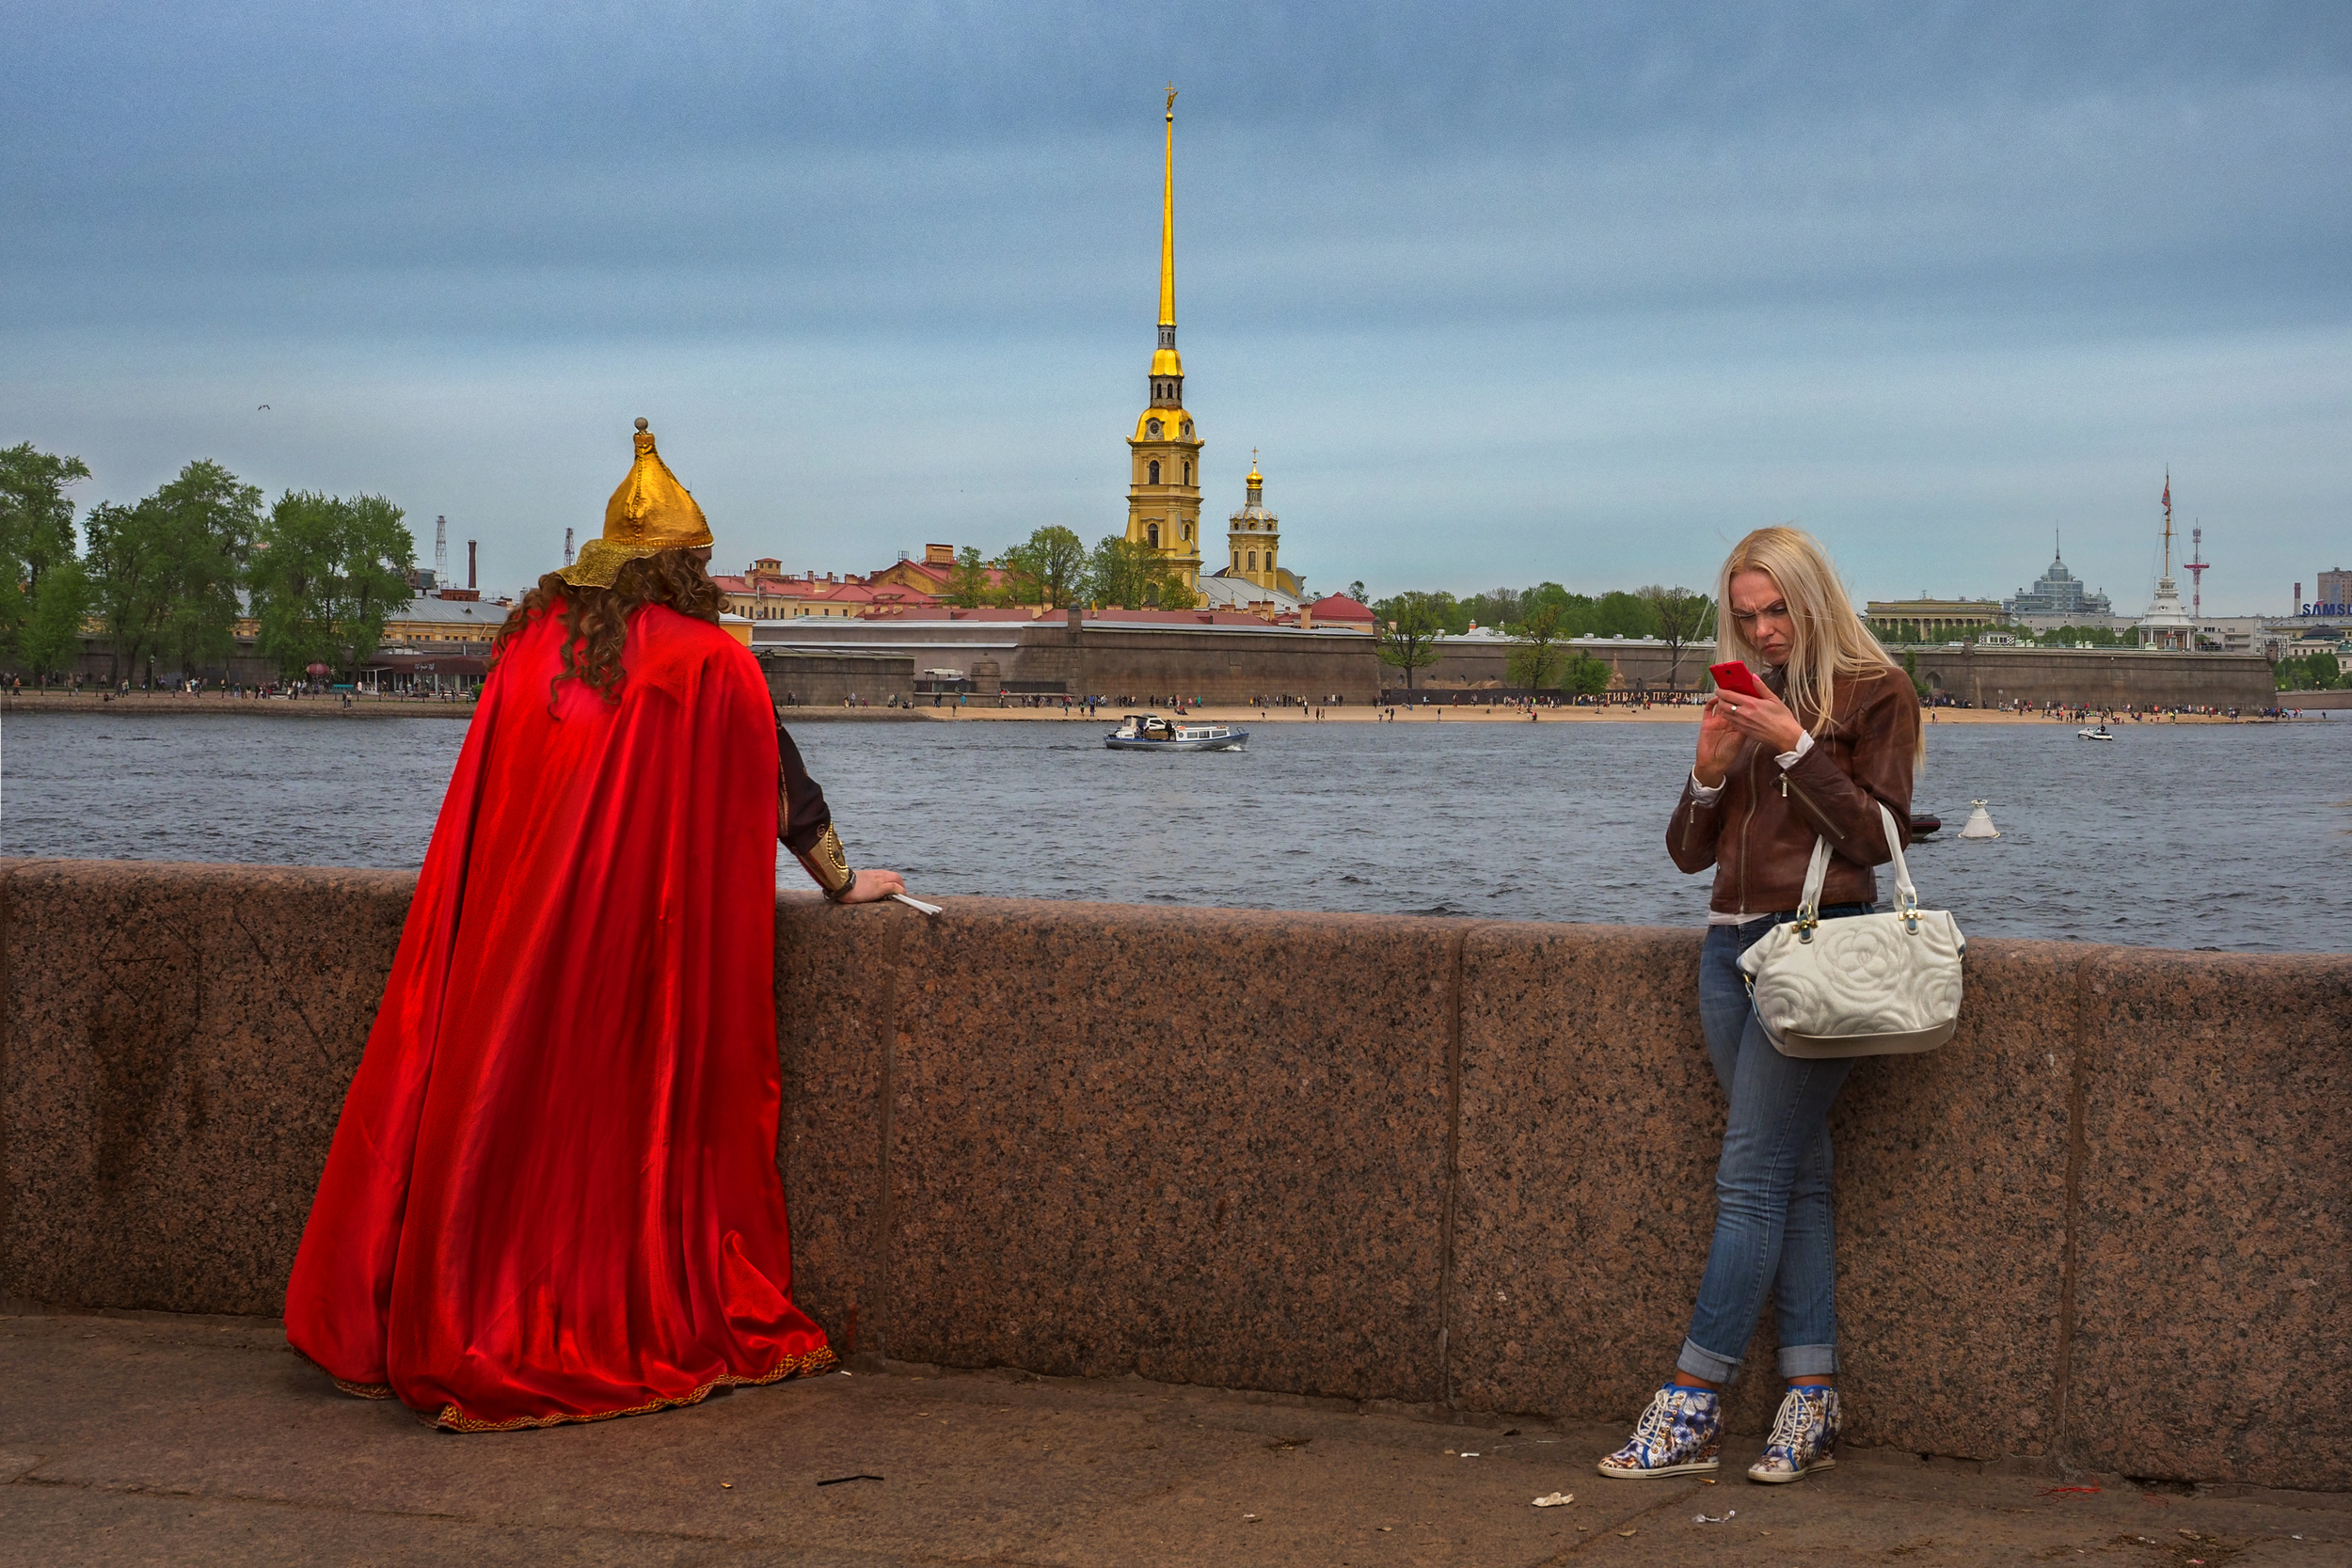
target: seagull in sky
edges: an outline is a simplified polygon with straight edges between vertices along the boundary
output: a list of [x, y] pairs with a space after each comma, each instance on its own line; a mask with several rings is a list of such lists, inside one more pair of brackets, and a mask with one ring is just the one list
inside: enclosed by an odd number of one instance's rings
[[264, 404], [257, 407], [257, 411], [270, 411], [271, 404]]

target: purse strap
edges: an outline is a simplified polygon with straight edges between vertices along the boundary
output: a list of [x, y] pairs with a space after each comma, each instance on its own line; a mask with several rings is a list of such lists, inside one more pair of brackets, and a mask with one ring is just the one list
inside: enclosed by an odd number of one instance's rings
[[[1877, 802], [1886, 845], [1890, 850], [1898, 904], [1896, 912], [1912, 933], [1916, 934], [1918, 911], [1917, 891], [1910, 876], [1902, 848], [1903, 832], [1883, 801]], [[1800, 940], [1809, 942], [1811, 933], [1819, 925], [1818, 909], [1832, 851], [1825, 836], [1817, 836], [1804, 881], [1796, 925]]]

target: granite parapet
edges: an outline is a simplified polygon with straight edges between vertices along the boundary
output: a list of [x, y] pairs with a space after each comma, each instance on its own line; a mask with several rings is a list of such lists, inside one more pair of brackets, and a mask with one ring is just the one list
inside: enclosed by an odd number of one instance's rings
[[[1695, 931], [952, 899], [936, 921], [896, 906], [839, 909], [798, 893], [779, 899], [776, 981], [796, 1295], [846, 1351], [932, 1364], [1119, 1376], [1570, 1420], [1624, 1420], [1672, 1364], [1705, 1259], [1723, 1111], [1695, 1016]], [[1973, 942], [1960, 1035], [1933, 1054], [1862, 1063], [1836, 1109], [1842, 1338], [1851, 1433], [1860, 1445], [2212, 1481], [2351, 1489], [2352, 958], [2181, 954], [2050, 942]], [[273, 1314], [396, 945], [414, 878], [401, 873], [0, 861], [0, 1296], [72, 1307]], [[1732, 1404], [1735, 1428], [1761, 1427], [1772, 1403], [1769, 1312]]]

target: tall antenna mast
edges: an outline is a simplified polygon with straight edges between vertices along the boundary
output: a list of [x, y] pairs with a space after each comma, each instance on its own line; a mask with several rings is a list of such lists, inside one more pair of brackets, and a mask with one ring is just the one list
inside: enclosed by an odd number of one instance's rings
[[2169, 493], [2169, 467], [2166, 472], [2162, 501], [2164, 514], [2163, 550], [2163, 569], [2160, 576], [2168, 578], [2172, 576], [2170, 565], [2170, 546], [2173, 538], [2172, 516], [2172, 505]]
[[567, 527], [565, 531], [563, 558], [564, 566], [568, 569], [574, 562], [574, 528]]
[[2192, 557], [2184, 562], [2184, 568], [2192, 575], [2192, 615], [2201, 622], [2201, 573], [2211, 564], [2201, 560], [2201, 525], [2192, 528]]
[[436, 590], [448, 585], [448, 544], [446, 516], [437, 516], [437, 527], [435, 549]]

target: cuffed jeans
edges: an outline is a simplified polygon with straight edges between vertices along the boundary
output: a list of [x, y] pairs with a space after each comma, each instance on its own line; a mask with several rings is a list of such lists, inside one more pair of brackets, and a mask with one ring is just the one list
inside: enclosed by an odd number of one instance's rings
[[[1832, 1160], [1827, 1112], [1852, 1069], [1852, 1060], [1804, 1060], [1781, 1055], [1756, 1018], [1736, 960], [1783, 915], [1709, 928], [1704, 942], [1699, 980], [1701, 1028], [1730, 1110], [1717, 1177], [1718, 1212], [1714, 1235], [1691, 1328], [1677, 1362], [1679, 1370], [1711, 1383], [1728, 1383], [1737, 1371], [1769, 1291], [1776, 1306], [1781, 1376], [1824, 1375], [1836, 1371]], [[1868, 912], [1869, 905], [1823, 906], [1823, 919]]]

